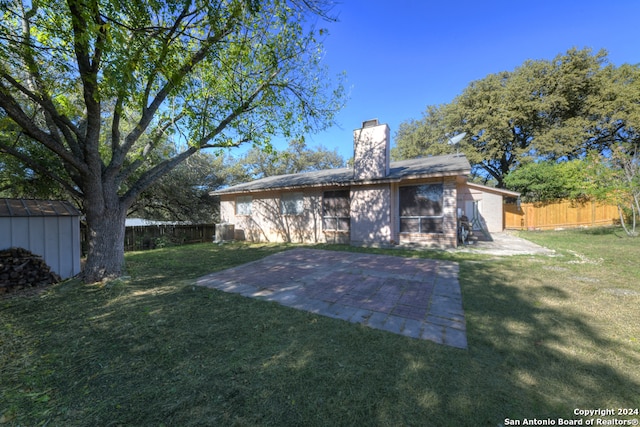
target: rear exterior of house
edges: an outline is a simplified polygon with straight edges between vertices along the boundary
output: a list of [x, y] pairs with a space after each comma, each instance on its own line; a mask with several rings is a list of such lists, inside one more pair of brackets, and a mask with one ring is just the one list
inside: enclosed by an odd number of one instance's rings
[[[222, 222], [233, 226], [236, 239], [254, 241], [316, 243], [339, 243], [370, 246], [389, 246], [399, 244], [412, 244], [442, 247], [456, 247], [458, 216], [463, 213], [466, 201], [481, 198], [479, 190], [468, 190], [466, 178], [470, 171], [469, 161], [462, 155], [435, 156], [390, 163], [390, 128], [375, 121], [363, 122], [363, 127], [354, 131], [354, 167], [270, 177], [216, 191], [211, 193], [220, 197]], [[502, 199], [499, 208], [502, 217]]]

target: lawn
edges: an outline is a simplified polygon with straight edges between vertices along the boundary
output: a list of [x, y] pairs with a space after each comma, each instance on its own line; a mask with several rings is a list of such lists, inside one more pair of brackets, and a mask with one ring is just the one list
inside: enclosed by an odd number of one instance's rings
[[203, 244], [127, 254], [128, 278], [90, 287], [71, 280], [54, 286], [40, 294], [0, 299], [0, 425], [21, 426], [354, 426], [424, 426], [499, 426], [526, 419], [628, 419], [640, 416], [589, 417], [574, 414], [574, 410], [640, 408], [640, 240], [624, 237], [615, 229], [521, 234], [556, 251], [554, 256], [491, 257], [474, 254], [431, 251], [370, 250], [404, 256], [436, 257], [459, 262], [469, 348], [463, 350], [417, 340], [236, 295], [193, 286], [196, 277], [292, 248], [288, 245]]

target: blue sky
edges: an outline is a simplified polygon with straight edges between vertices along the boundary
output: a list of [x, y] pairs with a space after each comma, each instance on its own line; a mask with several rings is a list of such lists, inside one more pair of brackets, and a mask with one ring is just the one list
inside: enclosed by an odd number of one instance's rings
[[[352, 131], [366, 119], [377, 118], [391, 127], [392, 140], [401, 122], [412, 118], [419, 119], [427, 106], [451, 102], [471, 82], [492, 73], [512, 70], [528, 59], [551, 59], [573, 47], [608, 50], [611, 64], [640, 63], [640, 0], [531, 1], [399, 0], [387, 1], [345, 0], [334, 7], [333, 11], [339, 22], [321, 25], [330, 31], [324, 43], [326, 54], [325, 62], [333, 75], [346, 71], [350, 98], [337, 118], [340, 125], [319, 134], [307, 136], [307, 144], [313, 148], [319, 145], [336, 150], [346, 159], [352, 157]], [[276, 148], [284, 148], [287, 144], [281, 143]]]

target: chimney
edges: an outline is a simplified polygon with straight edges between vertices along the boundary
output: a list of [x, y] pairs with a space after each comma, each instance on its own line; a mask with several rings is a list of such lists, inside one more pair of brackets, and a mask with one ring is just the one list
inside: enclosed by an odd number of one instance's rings
[[387, 124], [380, 125], [377, 118], [362, 123], [362, 128], [354, 130], [354, 179], [358, 180], [377, 179], [386, 177], [389, 173], [390, 143], [390, 130]]

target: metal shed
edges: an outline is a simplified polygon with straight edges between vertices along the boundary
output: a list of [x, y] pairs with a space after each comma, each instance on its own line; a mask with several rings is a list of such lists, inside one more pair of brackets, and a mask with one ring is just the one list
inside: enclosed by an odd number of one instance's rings
[[44, 261], [50, 266], [52, 270], [65, 279], [80, 273], [80, 213], [71, 203], [64, 201], [34, 200], [19, 199], [0, 199], [0, 249], [15, 247], [23, 248], [43, 257]]

